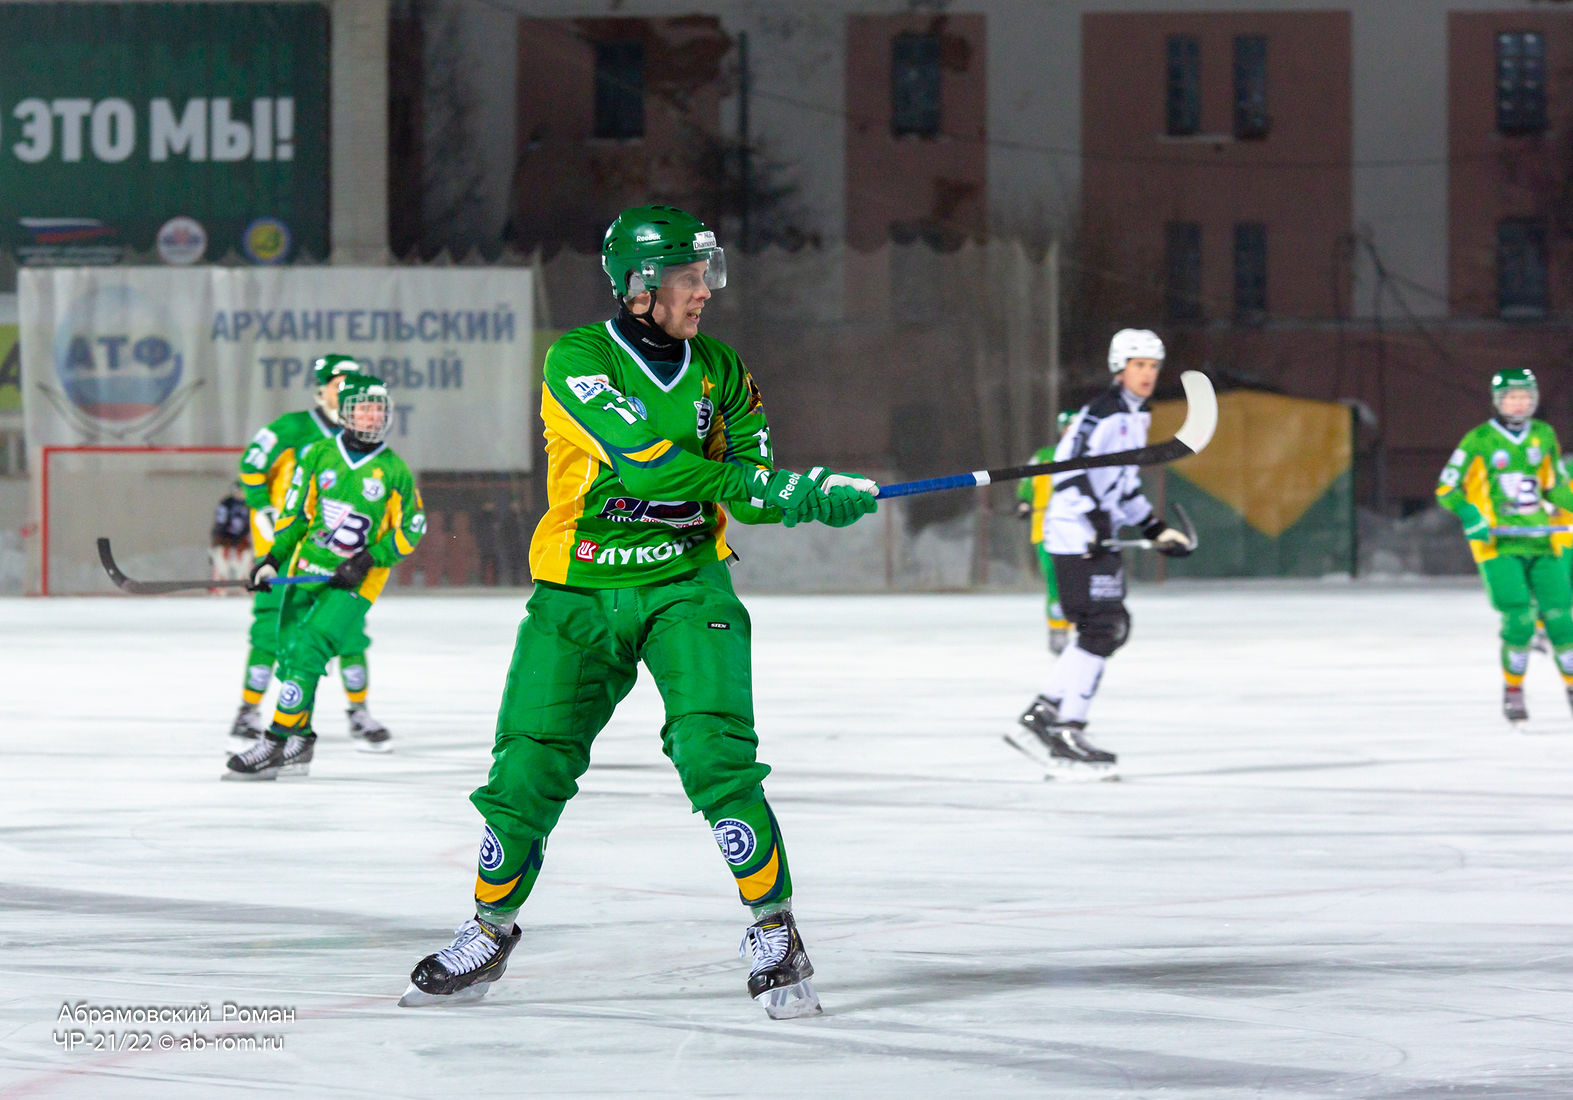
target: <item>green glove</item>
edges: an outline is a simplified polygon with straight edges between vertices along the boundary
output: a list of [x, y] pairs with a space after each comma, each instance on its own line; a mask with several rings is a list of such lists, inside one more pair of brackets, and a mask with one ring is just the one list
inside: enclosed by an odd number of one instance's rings
[[756, 497], [766, 505], [782, 510], [784, 526], [790, 527], [802, 522], [825, 519], [829, 514], [830, 500], [819, 488], [819, 484], [831, 473], [825, 467], [815, 467], [805, 473], [798, 473], [788, 470], [757, 469], [750, 477], [750, 486]]
[[1456, 513], [1460, 519], [1465, 537], [1470, 541], [1489, 541], [1493, 538], [1489, 525], [1480, 510], [1474, 505], [1466, 501], [1459, 505]]
[[826, 478], [820, 485], [821, 490], [826, 493], [829, 501], [829, 515], [820, 521], [827, 525], [838, 528], [848, 526], [860, 518], [877, 510], [878, 502], [874, 495], [878, 487], [876, 483], [859, 475], [838, 473]]

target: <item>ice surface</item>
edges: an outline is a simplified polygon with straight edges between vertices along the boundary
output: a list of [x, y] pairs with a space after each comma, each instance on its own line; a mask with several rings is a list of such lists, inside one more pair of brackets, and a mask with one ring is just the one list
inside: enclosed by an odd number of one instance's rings
[[[757, 708], [771, 795], [792, 857], [799, 919], [826, 1015], [776, 1023], [748, 998], [736, 943], [749, 922], [703, 821], [692, 815], [658, 743], [659, 701], [646, 677], [596, 744], [592, 767], [556, 833], [509, 972], [481, 1004], [423, 1011], [395, 1007], [411, 966], [468, 916], [480, 823], [466, 799], [488, 768], [491, 725], [523, 596], [389, 597], [371, 613], [372, 710], [392, 728], [398, 751], [383, 758], [352, 751], [337, 682], [323, 686], [311, 778], [294, 783], [219, 783], [244, 657], [245, 601], [206, 599], [0, 600], [0, 1096], [496, 1096], [1568, 1097], [1573, 1091], [1573, 720], [1548, 660], [1537, 655], [1529, 680], [1532, 733], [1510, 734], [1499, 717], [1493, 616], [1475, 582], [1402, 585], [1191, 582], [1137, 590], [1133, 641], [1111, 662], [1093, 714], [1094, 740], [1121, 753], [1120, 784], [1049, 784], [1000, 740], [1048, 668], [1040, 598], [1028, 594], [753, 598]], [[214, 1022], [92, 1025], [82, 1031], [284, 1035], [282, 1051], [65, 1051], [61, 1005], [190, 1007], [207, 1002]], [[222, 1003], [293, 1008], [291, 1024], [221, 1023]]]

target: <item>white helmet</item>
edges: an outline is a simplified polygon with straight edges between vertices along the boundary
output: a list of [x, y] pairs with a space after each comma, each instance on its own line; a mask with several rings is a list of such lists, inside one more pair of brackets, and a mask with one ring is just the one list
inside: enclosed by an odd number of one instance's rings
[[1158, 360], [1161, 364], [1165, 357], [1165, 348], [1161, 339], [1151, 330], [1126, 328], [1116, 333], [1111, 340], [1108, 352], [1108, 365], [1111, 373], [1118, 374], [1123, 371], [1128, 360], [1134, 358], [1150, 358]]

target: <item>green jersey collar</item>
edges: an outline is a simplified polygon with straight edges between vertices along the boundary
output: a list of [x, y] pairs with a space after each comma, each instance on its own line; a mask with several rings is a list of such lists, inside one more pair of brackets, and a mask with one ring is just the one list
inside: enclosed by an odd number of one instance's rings
[[352, 457], [352, 452], [344, 445], [344, 438], [342, 433], [335, 437], [335, 442], [342, 457], [351, 469], [357, 469], [374, 458], [387, 448], [385, 443], [380, 443], [373, 450], [362, 453], [356, 452], [360, 457]]
[[611, 319], [603, 323], [606, 330], [612, 339], [625, 350], [651, 381], [664, 392], [671, 392], [684, 375], [691, 360], [692, 350], [690, 341], [683, 341], [683, 354], [679, 363], [653, 363], [640, 354], [638, 350], [623, 337]]

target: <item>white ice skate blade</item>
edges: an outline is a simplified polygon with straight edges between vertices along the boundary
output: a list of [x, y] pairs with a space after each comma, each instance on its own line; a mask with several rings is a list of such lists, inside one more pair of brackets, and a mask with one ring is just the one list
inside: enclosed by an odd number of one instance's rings
[[226, 770], [221, 776], [221, 780], [232, 781], [271, 781], [279, 778], [279, 769], [275, 768], [255, 773], [242, 773]]
[[386, 754], [393, 752], [393, 747], [390, 741], [386, 741], [379, 743], [370, 743], [356, 737], [357, 742], [356, 750], [363, 753], [378, 754]]
[[1060, 763], [1050, 768], [1044, 777], [1046, 781], [1072, 783], [1115, 782], [1121, 778], [1116, 766], [1079, 763]]
[[306, 778], [309, 774], [309, 764], [305, 765], [292, 765], [281, 767], [278, 772], [277, 778], [282, 780]]
[[773, 1019], [789, 1019], [822, 1014], [822, 1007], [809, 979], [798, 983], [765, 991], [755, 996], [755, 1000], [764, 1007], [769, 1017]]
[[482, 999], [491, 987], [492, 982], [483, 982], [472, 985], [451, 994], [430, 994], [420, 990], [412, 981], [397, 1003], [402, 1007], [421, 1007], [451, 1005], [473, 1003]]
[[1047, 767], [1052, 766], [1052, 758], [1047, 748], [1036, 735], [1024, 729], [1017, 729], [1002, 735], [1005, 742], [1040, 766]]

